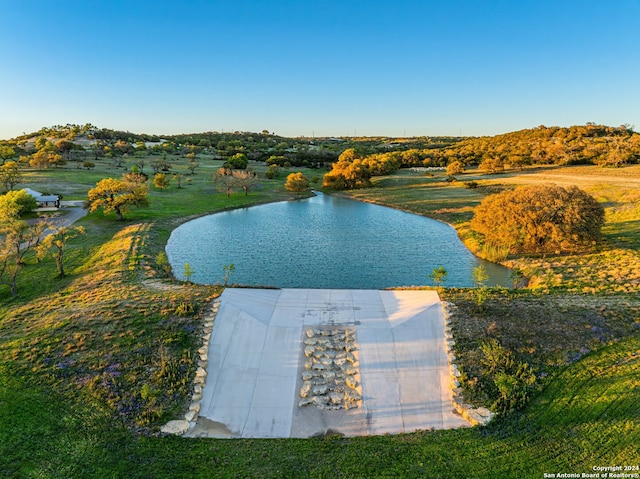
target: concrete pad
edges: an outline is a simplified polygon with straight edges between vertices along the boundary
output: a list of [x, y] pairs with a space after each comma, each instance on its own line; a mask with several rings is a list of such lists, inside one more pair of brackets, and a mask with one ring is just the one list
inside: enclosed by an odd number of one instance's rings
[[[444, 320], [440, 302], [436, 291], [315, 290], [310, 289], [258, 290], [227, 288], [223, 294], [210, 341], [208, 373], [198, 420], [199, 434], [214, 437], [306, 437], [331, 431], [351, 436], [410, 432], [423, 429], [464, 427], [470, 424], [453, 411], [448, 362], [444, 346]], [[298, 407], [301, 375], [304, 370], [304, 332], [307, 327], [355, 328], [362, 396], [361, 406], [353, 409], [321, 410], [312, 405]]]

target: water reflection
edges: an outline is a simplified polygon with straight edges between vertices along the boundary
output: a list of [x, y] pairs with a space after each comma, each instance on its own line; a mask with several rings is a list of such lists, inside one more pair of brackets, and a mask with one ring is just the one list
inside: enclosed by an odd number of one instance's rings
[[183, 279], [184, 264], [188, 262], [194, 271], [191, 281], [202, 284], [211, 284], [224, 281], [224, 265], [236, 265], [229, 282], [245, 285], [308, 288], [379, 289], [391, 287], [430, 284], [429, 273], [441, 264], [449, 272], [443, 286], [472, 286], [472, 269], [483, 263], [491, 277], [489, 284], [508, 284], [508, 270], [504, 267], [480, 260], [471, 254], [460, 241], [455, 230], [447, 225], [431, 219], [385, 207], [318, 193], [316, 197], [298, 201], [274, 203], [229, 211], [198, 218], [182, 225], [172, 232], [167, 245], [167, 253], [176, 277]]

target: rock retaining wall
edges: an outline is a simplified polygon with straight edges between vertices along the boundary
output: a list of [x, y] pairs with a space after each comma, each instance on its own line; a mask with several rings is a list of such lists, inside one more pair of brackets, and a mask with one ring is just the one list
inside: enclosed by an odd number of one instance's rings
[[451, 384], [453, 395], [453, 404], [455, 409], [467, 420], [474, 425], [485, 425], [491, 421], [496, 414], [485, 408], [477, 408], [465, 402], [459, 378], [461, 374], [456, 364], [456, 358], [454, 350], [455, 343], [451, 328], [451, 319], [457, 308], [454, 304], [442, 301], [445, 326], [445, 346], [447, 351], [450, 368]]
[[220, 304], [220, 300], [214, 300], [212, 305], [211, 312], [205, 315], [202, 333], [203, 337], [202, 345], [198, 351], [198, 357], [196, 374], [194, 380], [193, 392], [188, 410], [182, 420], [173, 420], [161, 427], [161, 432], [170, 434], [183, 435], [195, 427], [199, 412], [203, 389], [206, 382], [208, 362], [208, 351], [215, 318]]

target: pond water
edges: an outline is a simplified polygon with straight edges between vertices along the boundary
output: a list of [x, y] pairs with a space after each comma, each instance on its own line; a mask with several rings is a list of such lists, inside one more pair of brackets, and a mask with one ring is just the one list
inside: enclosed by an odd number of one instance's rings
[[288, 288], [375, 289], [404, 286], [433, 284], [429, 277], [433, 269], [443, 265], [448, 274], [442, 286], [473, 287], [472, 270], [480, 264], [485, 266], [490, 277], [488, 285], [508, 285], [508, 269], [477, 258], [461, 243], [454, 228], [438, 221], [386, 207], [318, 193], [316, 197], [303, 200], [273, 203], [214, 214], [187, 222], [173, 231], [165, 248], [176, 278], [184, 279], [184, 265], [188, 262], [193, 272], [191, 281], [201, 284], [223, 283], [224, 279], [224, 265], [234, 264], [235, 269], [229, 276], [229, 284]]

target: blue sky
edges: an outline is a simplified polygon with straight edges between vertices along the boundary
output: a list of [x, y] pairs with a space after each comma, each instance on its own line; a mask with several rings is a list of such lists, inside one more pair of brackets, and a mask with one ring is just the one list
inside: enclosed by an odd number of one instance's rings
[[159, 134], [211, 131], [271, 131], [284, 136], [419, 135], [490, 135], [541, 125], [567, 126], [592, 122], [616, 126], [627, 123], [640, 128], [640, 0], [593, 1], [589, 0], [428, 1], [294, 0], [163, 1], [123, 0], [0, 0], [0, 138], [5, 139], [55, 124], [90, 123], [100, 127]]

